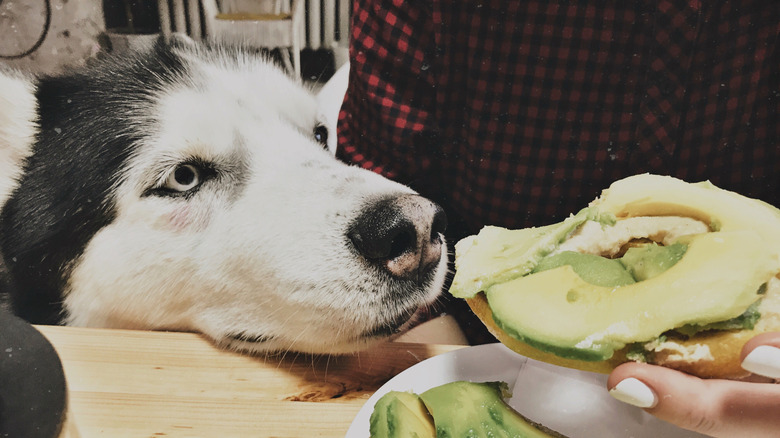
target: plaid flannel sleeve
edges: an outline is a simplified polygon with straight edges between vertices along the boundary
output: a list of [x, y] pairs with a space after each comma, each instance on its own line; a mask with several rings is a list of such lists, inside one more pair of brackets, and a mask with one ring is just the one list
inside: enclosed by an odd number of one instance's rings
[[351, 60], [349, 85], [339, 118], [339, 136], [338, 157], [344, 160], [372, 170], [402, 183], [413, 184], [413, 176], [421, 174], [430, 164], [430, 152], [421, 150], [432, 145], [426, 141], [433, 133], [429, 132], [435, 99], [433, 81], [426, 72], [430, 67], [434, 34], [431, 28], [430, 12], [421, 2], [373, 1], [358, 0], [354, 4], [350, 53]]

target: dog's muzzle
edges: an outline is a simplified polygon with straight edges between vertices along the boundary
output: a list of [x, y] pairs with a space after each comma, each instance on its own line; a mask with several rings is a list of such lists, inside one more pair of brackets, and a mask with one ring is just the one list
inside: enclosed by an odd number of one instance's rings
[[356, 249], [364, 258], [377, 265], [395, 277], [422, 283], [440, 262], [444, 245], [442, 236], [446, 228], [447, 221], [444, 211], [436, 204], [422, 196], [405, 194], [400, 196], [383, 199], [367, 208], [352, 224], [347, 234]]

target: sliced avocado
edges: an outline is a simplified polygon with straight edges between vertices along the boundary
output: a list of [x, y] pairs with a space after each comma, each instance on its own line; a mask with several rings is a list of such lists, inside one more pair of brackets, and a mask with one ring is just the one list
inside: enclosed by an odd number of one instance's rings
[[537, 273], [566, 265], [570, 265], [576, 274], [585, 281], [593, 285], [610, 287], [627, 285], [654, 277], [661, 274], [675, 264], [681, 259], [687, 248], [686, 244], [678, 243], [667, 246], [662, 246], [653, 243], [638, 247], [630, 248], [623, 257], [616, 259], [610, 259], [590, 254], [586, 254], [569, 251], [565, 251], [542, 258], [530, 273]]
[[536, 273], [556, 268], [567, 265], [570, 265], [576, 274], [584, 280], [589, 283], [600, 286], [620, 286], [635, 283], [636, 281], [619, 260], [606, 258], [590, 254], [584, 254], [571, 251], [566, 251], [542, 258], [531, 273]]
[[497, 325], [510, 335], [539, 349], [567, 358], [598, 361], [610, 358], [615, 351], [630, 343], [653, 339], [670, 329], [688, 324], [702, 325], [737, 317], [758, 299], [761, 285], [778, 271], [775, 249], [768, 246], [762, 236], [752, 231], [734, 231], [701, 234], [684, 238], [689, 247], [683, 257], [661, 275], [629, 285], [614, 287], [597, 286], [585, 281], [568, 265], [530, 275], [492, 286], [486, 290], [486, 296]]
[[752, 230], [759, 234], [776, 253], [780, 253], [780, 210], [768, 203], [719, 188], [708, 181], [690, 183], [668, 176], [641, 174], [619, 180], [603, 191], [601, 196], [589, 205], [603, 213], [610, 213], [619, 218], [641, 216], [683, 216], [700, 220], [709, 225], [712, 231]]
[[530, 273], [534, 268], [540, 259], [552, 252], [573, 230], [586, 221], [592, 220], [607, 224], [614, 223], [615, 217], [609, 214], [600, 214], [597, 209], [585, 208], [576, 214], [559, 223], [543, 227], [514, 230], [490, 226], [483, 228], [478, 235], [466, 238], [456, 243], [456, 273], [449, 291], [453, 296], [461, 298], [470, 298], [494, 284], [505, 282]]
[[410, 392], [391, 391], [380, 398], [376, 403], [369, 421], [370, 425], [370, 438], [432, 438], [436, 436], [433, 420], [419, 396]]
[[554, 432], [546, 433], [525, 418], [505, 403], [504, 398], [510, 395], [506, 382], [490, 382], [480, 383], [464, 381], [457, 381], [432, 388], [419, 395], [433, 416], [438, 438], [459, 438], [506, 437], [527, 438], [561, 436]]
[[745, 329], [750, 330], [754, 328], [761, 315], [759, 310], [761, 299], [755, 302], [742, 314], [737, 317], [728, 320], [716, 322], [708, 324], [690, 324], [680, 327], [674, 329], [674, 332], [690, 337], [700, 332], [711, 330], [741, 330]]
[[661, 274], [679, 261], [685, 253], [687, 249], [686, 245], [680, 242], [667, 246], [663, 246], [653, 243], [639, 247], [635, 247], [628, 249], [624, 255], [619, 261], [636, 281], [643, 281]]

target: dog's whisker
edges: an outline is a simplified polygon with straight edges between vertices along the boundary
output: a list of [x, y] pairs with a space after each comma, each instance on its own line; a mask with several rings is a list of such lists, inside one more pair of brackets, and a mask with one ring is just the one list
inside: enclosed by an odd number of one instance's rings
[[[287, 355], [297, 343], [302, 336], [306, 333], [302, 330], [289, 342], [288, 346], [283, 352], [279, 363], [277, 367], [280, 366], [284, 362]], [[285, 321], [285, 325], [292, 317], [296, 316], [301, 310], [297, 310], [292, 312]]]
[[328, 376], [329, 366], [331, 357], [329, 354], [326, 361], [324, 378], [326, 381]]

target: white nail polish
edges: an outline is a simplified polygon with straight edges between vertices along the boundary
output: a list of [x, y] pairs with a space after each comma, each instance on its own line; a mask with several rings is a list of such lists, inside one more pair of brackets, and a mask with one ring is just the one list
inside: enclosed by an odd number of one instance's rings
[[752, 373], [776, 379], [780, 379], [780, 348], [767, 345], [762, 345], [751, 351], [745, 358], [742, 363], [742, 368]]
[[618, 383], [614, 388], [609, 391], [609, 394], [617, 400], [642, 408], [652, 408], [657, 404], [658, 400], [656, 395], [649, 387], [639, 380], [635, 378], [627, 378]]

